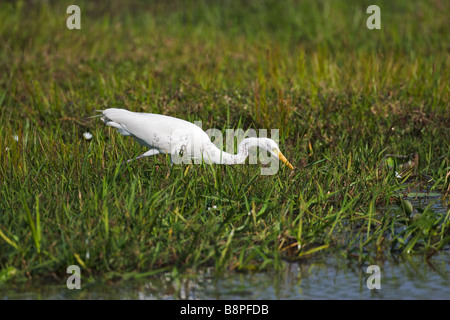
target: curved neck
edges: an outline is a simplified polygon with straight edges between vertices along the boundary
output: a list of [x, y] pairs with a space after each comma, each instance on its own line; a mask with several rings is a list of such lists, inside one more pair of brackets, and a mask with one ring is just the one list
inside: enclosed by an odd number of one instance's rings
[[245, 138], [239, 145], [237, 154], [234, 155], [221, 150], [212, 143], [208, 146], [204, 152], [204, 160], [210, 159], [211, 163], [222, 164], [239, 164], [244, 163], [248, 155], [250, 148], [258, 146], [259, 138]]

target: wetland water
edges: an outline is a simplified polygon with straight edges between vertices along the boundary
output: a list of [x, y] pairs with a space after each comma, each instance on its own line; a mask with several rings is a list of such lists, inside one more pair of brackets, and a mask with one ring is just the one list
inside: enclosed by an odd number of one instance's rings
[[[82, 277], [80, 290], [68, 290], [64, 278], [60, 285], [48, 284], [15, 286], [9, 285], [0, 286], [0, 299], [229, 299], [233, 300], [248, 299], [399, 299], [450, 299], [450, 249], [448, 245], [428, 259], [425, 255], [404, 255], [396, 258], [390, 257], [379, 262], [381, 289], [369, 289], [366, 282], [372, 273], [367, 272], [368, 265], [361, 265], [353, 261], [331, 255], [304, 261], [300, 264], [296, 263], [287, 263], [284, 271], [276, 273], [230, 273], [217, 278], [207, 269], [193, 275], [172, 279], [169, 273], [145, 279], [108, 283], [84, 282]], [[411, 203], [415, 212], [422, 212], [427, 207], [437, 213], [449, 214], [448, 204], [440, 201], [442, 197], [415, 192], [406, 197]]]
[[427, 260], [424, 256], [403, 257], [398, 261], [384, 262], [381, 266], [380, 289], [369, 289], [365, 283], [371, 274], [366, 272], [367, 266], [357, 266], [349, 264], [347, 260], [333, 257], [328, 259], [299, 265], [295, 263], [289, 264], [284, 272], [275, 274], [271, 273], [262, 273], [246, 274], [234, 273], [217, 278], [209, 274], [207, 270], [191, 279], [185, 278], [174, 280], [167, 276], [114, 283], [81, 283], [81, 290], [68, 290], [65, 285], [45, 285], [30, 287], [0, 289], [0, 299], [229, 299], [233, 300], [248, 299], [410, 299], [450, 299], [450, 251], [444, 251]]

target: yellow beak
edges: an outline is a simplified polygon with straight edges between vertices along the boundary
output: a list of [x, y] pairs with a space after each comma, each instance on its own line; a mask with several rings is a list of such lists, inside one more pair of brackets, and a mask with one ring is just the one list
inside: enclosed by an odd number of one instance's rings
[[279, 150], [274, 150], [274, 152], [284, 164], [286, 164], [289, 168], [293, 170], [295, 168], [292, 165], [286, 158]]

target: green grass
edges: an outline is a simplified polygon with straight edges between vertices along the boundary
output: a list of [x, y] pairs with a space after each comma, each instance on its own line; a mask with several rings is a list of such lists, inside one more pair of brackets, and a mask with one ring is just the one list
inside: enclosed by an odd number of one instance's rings
[[[50, 277], [65, 278], [67, 265], [81, 265], [83, 275], [105, 278], [146, 276], [165, 270], [180, 272], [212, 266], [216, 272], [282, 269], [284, 261], [308, 259], [316, 254], [337, 254], [362, 263], [399, 254], [432, 253], [449, 247], [449, 212], [434, 212], [428, 207], [413, 219], [398, 207], [398, 191], [406, 189], [390, 170], [378, 170], [385, 154], [420, 154], [420, 165], [410, 185], [432, 178], [432, 190], [448, 197], [450, 186], [450, 138], [448, 1], [376, 1], [381, 8], [382, 30], [367, 30], [365, 9], [374, 1], [310, 1], [158, 1], [148, 4], [144, 1], [110, 2], [80, 1], [82, 30], [68, 30], [65, 25], [67, 1], [37, 3], [25, 1], [0, 3], [0, 208], [0, 281]], [[282, 167], [275, 176], [261, 176], [259, 166], [173, 165], [162, 155], [120, 166], [121, 162], [145, 150], [131, 139], [120, 135], [99, 120], [86, 118], [107, 107], [119, 107], [137, 111], [167, 114], [192, 121], [203, 120], [203, 128], [280, 129], [280, 148], [297, 170]], [[85, 130], [93, 134], [92, 141], [83, 140]]]

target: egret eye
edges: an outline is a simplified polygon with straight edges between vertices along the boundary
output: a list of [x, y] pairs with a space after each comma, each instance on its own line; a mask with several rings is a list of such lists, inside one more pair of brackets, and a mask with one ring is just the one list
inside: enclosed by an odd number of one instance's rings
[[275, 148], [272, 148], [272, 150], [271, 154], [274, 155], [274, 154], [278, 156], [279, 152], [280, 151]]

